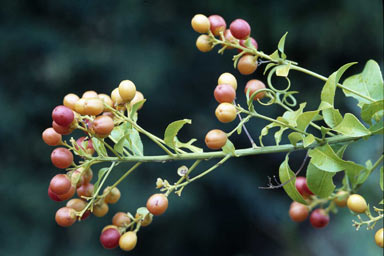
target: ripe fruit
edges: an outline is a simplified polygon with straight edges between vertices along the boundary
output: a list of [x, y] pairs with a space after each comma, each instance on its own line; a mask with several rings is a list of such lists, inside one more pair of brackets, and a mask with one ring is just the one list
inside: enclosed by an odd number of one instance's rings
[[83, 210], [86, 207], [87, 203], [86, 201], [78, 198], [76, 198], [69, 200], [66, 204], [66, 206], [71, 208], [79, 212]]
[[297, 176], [299, 177], [296, 177], [296, 181], [295, 184], [296, 188], [301, 195], [305, 198], [307, 198], [313, 194], [308, 187], [307, 184], [306, 178], [301, 176]]
[[111, 95], [111, 98], [115, 106], [119, 105], [123, 103], [124, 103], [124, 102], [122, 98], [119, 93], [119, 89], [117, 88], [116, 88], [112, 91]]
[[78, 188], [77, 189], [77, 195], [80, 197], [85, 196], [83, 197], [88, 197], [92, 196], [94, 189], [94, 185], [90, 183], [85, 183]]
[[333, 200], [338, 207], [345, 207], [347, 204], [347, 198], [348, 200], [349, 193], [345, 191], [338, 191], [336, 195], [336, 198]]
[[137, 237], [136, 232], [130, 231], [128, 231], [121, 236], [119, 240], [119, 246], [122, 250], [126, 251], [130, 251], [134, 249], [137, 243]]
[[45, 129], [42, 134], [42, 138], [44, 142], [48, 145], [52, 146], [56, 146], [60, 144], [62, 139], [62, 138], [61, 134], [57, 133], [52, 127]]
[[73, 154], [68, 149], [63, 147], [59, 147], [59, 148], [54, 149], [51, 154], [51, 160], [54, 166], [55, 166], [58, 168], [64, 169], [69, 167], [72, 164], [73, 160]]
[[111, 228], [109, 228], [102, 232], [100, 236], [100, 241], [103, 247], [107, 249], [111, 249], [115, 248], [119, 245], [120, 233], [117, 229]]
[[70, 190], [71, 186], [71, 182], [68, 176], [64, 174], [57, 174], [51, 179], [49, 187], [50, 190], [57, 195], [61, 195], [66, 193]]
[[113, 107], [113, 102], [110, 96], [106, 94], [98, 94], [99, 99], [103, 101], [102, 102], [111, 107]]
[[131, 219], [130, 218], [127, 214], [127, 213], [122, 212], [118, 212], [113, 216], [112, 220], [112, 224], [119, 227], [124, 227], [130, 224], [131, 223]]
[[307, 206], [300, 203], [294, 201], [293, 203], [292, 201], [289, 211], [289, 215], [292, 220], [296, 222], [301, 222], [305, 220], [308, 216], [309, 214], [309, 210]]
[[[136, 93], [134, 97], [131, 101], [130, 103], [130, 107], [131, 107], [138, 102], [142, 101], [143, 99], [144, 101], [144, 96], [140, 91], [136, 91]], [[137, 109], [139, 110], [144, 106], [142, 105]]]
[[75, 104], [75, 111], [81, 115], [86, 115], [86, 111], [85, 109], [86, 101], [88, 101], [84, 98], [82, 98], [78, 100]]
[[210, 29], [212, 33], [216, 36], [220, 35], [220, 32], [224, 32], [226, 28], [226, 23], [222, 16], [216, 15], [212, 15], [208, 17], [210, 24]]
[[225, 103], [223, 102], [232, 103], [236, 96], [236, 92], [235, 91], [231, 85], [224, 84], [220, 84], [219, 86], [218, 84], [214, 91], [214, 96], [217, 102], [218, 101], [220, 103]]
[[384, 233], [383, 228], [379, 229], [375, 234], [375, 241], [378, 246], [382, 248], [384, 247]]
[[73, 111], [69, 108], [65, 106], [61, 105], [60, 105], [56, 107], [55, 108], [52, 112], [52, 119], [58, 124], [62, 126], [66, 127], [70, 125], [74, 119], [74, 115]]
[[104, 115], [100, 115], [102, 116], [98, 116], [93, 122], [91, 126], [91, 130], [97, 135], [101, 137], [106, 137], [110, 134], [114, 127], [114, 124], [113, 119], [108, 116]]
[[73, 110], [75, 110], [75, 106], [76, 102], [81, 98], [75, 94], [71, 93], [69, 94], [68, 94], [64, 97], [63, 101], [63, 105]]
[[62, 201], [67, 200], [73, 197], [75, 193], [76, 189], [75, 186], [71, 185], [71, 186], [67, 193], [61, 195], [57, 195], [58, 198]]
[[[240, 45], [246, 48], [252, 48], [247, 46], [246, 45], [246, 41], [249, 40], [250, 40], [252, 46], [257, 50], [258, 48], [258, 44], [256, 40], [252, 37], [248, 37], [250, 38], [244, 40], [240, 40]], [[240, 53], [243, 50], [239, 50]]]
[[353, 194], [349, 196], [347, 201], [347, 205], [349, 209], [356, 213], [364, 213], [367, 209], [368, 207], [366, 201], [361, 195], [357, 194]]
[[[81, 137], [76, 140], [76, 144], [79, 146], [75, 148], [78, 149], [79, 149], [79, 147], [84, 151], [89, 154], [92, 155], [95, 151], [94, 147], [93, 146], [92, 140], [87, 140], [87, 138], [83, 136], [84, 137]], [[82, 145], [84, 142], [84, 146]], [[86, 144], [86, 148], [85, 146]]]
[[191, 23], [193, 30], [199, 33], [206, 33], [209, 31], [210, 27], [210, 22], [208, 18], [205, 15], [201, 14], [197, 14], [192, 18]]
[[93, 210], [93, 214], [97, 217], [101, 217], [105, 216], [108, 212], [109, 211], [109, 207], [107, 203], [103, 202], [102, 203], [94, 205]]
[[136, 87], [134, 83], [132, 81], [128, 80], [124, 80], [119, 84], [118, 88], [119, 94], [123, 100], [124, 102], [128, 102], [132, 100], [134, 97], [136, 93]]
[[213, 49], [213, 48], [212, 44], [208, 35], [203, 34], [198, 37], [196, 41], [196, 47], [202, 52], [208, 52]]
[[101, 99], [97, 98], [86, 98], [83, 106], [84, 108], [82, 113], [86, 115], [92, 115], [96, 116], [100, 114], [104, 111], [104, 107], [103, 102]]
[[[246, 85], [244, 91], [247, 96], [248, 89], [249, 91], [249, 98], [255, 92], [259, 90], [264, 89], [266, 88], [265, 84], [261, 81], [256, 79], [251, 79], [253, 80], [249, 80]], [[254, 96], [253, 100], [261, 99], [265, 96], [265, 92], [259, 92]]]
[[258, 66], [256, 57], [249, 55], [245, 55], [241, 57], [237, 64], [237, 68], [239, 72], [243, 75], [249, 75], [253, 73], [254, 73]]
[[105, 226], [102, 230], [101, 233], [107, 230], [108, 229], [112, 228], [113, 229], [119, 230], [117, 226], [113, 225], [109, 225]]
[[[121, 195], [121, 194], [118, 188], [116, 187], [114, 187], [106, 196], [104, 200], [106, 203], [111, 204], [115, 204], [120, 199]], [[108, 187], [104, 189], [103, 194], [109, 192], [107, 191], [111, 188]]]
[[230, 30], [233, 36], [238, 39], [246, 39], [250, 34], [251, 29], [249, 23], [242, 19], [235, 19], [230, 25]]
[[[226, 29], [224, 33], [225, 42], [226, 41], [230, 43], [235, 44], [236, 44], [236, 39], [232, 34], [230, 30], [231, 29]], [[232, 49], [235, 47], [229, 46], [227, 46], [227, 49]]]
[[73, 130], [70, 126], [66, 127], [58, 125], [54, 120], [52, 123], [52, 128], [58, 133], [62, 135], [66, 135], [70, 134]]
[[220, 149], [226, 144], [227, 140], [227, 135], [221, 130], [217, 129], [213, 129], [206, 134], [205, 141], [206, 146], [211, 149], [214, 150]]
[[93, 172], [90, 168], [85, 171], [84, 172], [83, 176], [84, 180], [84, 184], [87, 183], [88, 183], [92, 180], [93, 174]]
[[74, 209], [67, 207], [62, 207], [56, 212], [55, 219], [58, 225], [62, 226], [63, 227], [67, 227], [73, 225], [76, 221], [76, 213]]
[[313, 211], [310, 216], [310, 221], [313, 227], [318, 228], [322, 228], [328, 225], [330, 219], [328, 214], [326, 213], [324, 209], [317, 209]]
[[232, 122], [236, 117], [236, 108], [233, 104], [229, 103], [222, 103], [216, 108], [215, 113], [216, 116], [220, 122], [225, 123]]
[[98, 96], [97, 92], [96, 92], [92, 90], [88, 91], [87, 91], [83, 93], [82, 98], [86, 99], [89, 98], [97, 98]]
[[160, 215], [164, 213], [168, 207], [168, 201], [167, 197], [163, 194], [162, 193], [158, 193], [151, 196], [148, 200], [146, 204], [146, 206], [149, 212], [156, 216]]
[[49, 185], [48, 190], [48, 196], [54, 201], [58, 201], [56, 202], [63, 201], [57, 196], [58, 195], [53, 192], [52, 191]]
[[235, 91], [236, 91], [237, 87], [237, 82], [236, 78], [230, 73], [227, 72], [223, 73], [219, 76], [217, 84], [227, 84], [232, 86]]

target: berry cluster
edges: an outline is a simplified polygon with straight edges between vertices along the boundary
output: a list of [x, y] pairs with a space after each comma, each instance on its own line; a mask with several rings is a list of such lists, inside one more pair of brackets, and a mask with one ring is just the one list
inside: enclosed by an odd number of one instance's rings
[[[237, 19], [231, 22], [229, 29], [224, 18], [218, 15], [212, 15], [208, 17], [202, 14], [197, 14], [192, 19], [191, 24], [193, 29], [197, 32], [202, 34], [196, 39], [196, 47], [202, 52], [207, 52], [213, 49], [214, 45], [211, 37], [219, 37], [227, 49], [232, 49], [236, 47], [240, 52], [245, 49], [258, 49], [258, 43], [254, 38], [250, 36], [251, 32], [251, 28], [247, 21], [241, 19]], [[244, 75], [249, 75], [255, 72], [258, 66], [257, 57], [247, 54], [243, 54], [237, 63], [237, 68], [240, 73]]]

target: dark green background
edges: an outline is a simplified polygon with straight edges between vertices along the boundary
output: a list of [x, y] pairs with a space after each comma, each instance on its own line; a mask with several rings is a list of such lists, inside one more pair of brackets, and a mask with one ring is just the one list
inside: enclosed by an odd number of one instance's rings
[[[140, 113], [140, 124], [160, 137], [169, 122], [184, 118], [193, 118], [193, 124], [183, 129], [180, 135], [184, 139], [196, 137], [201, 147], [206, 131], [216, 127], [229, 131], [235, 124], [220, 124], [214, 116], [215, 102], [212, 94], [218, 77], [224, 71], [234, 72], [239, 82], [238, 99], [244, 103], [242, 92], [245, 82], [251, 77], [263, 79], [261, 70], [248, 77], [243, 77], [232, 67], [231, 54], [217, 55], [215, 50], [204, 55], [195, 48], [196, 33], [190, 28], [190, 21], [195, 13], [221, 14], [229, 23], [236, 18], [244, 18], [252, 25], [252, 33], [263, 52], [270, 53], [275, 50], [279, 38], [288, 30], [286, 49], [289, 58], [312, 70], [328, 75], [342, 65], [352, 61], [360, 62], [347, 72], [346, 76], [361, 71], [367, 59], [376, 59], [382, 67], [383, 45], [383, 6], [380, 0], [266, 1], [133, 1], [84, 1], [2, 0], [0, 7], [0, 107], [1, 111], [0, 134], [1, 152], [0, 173], [0, 255], [124, 255], [121, 250], [106, 251], [99, 245], [98, 236], [103, 226], [109, 223], [115, 211], [133, 211], [144, 204], [148, 196], [155, 192], [154, 184], [157, 177], [164, 177], [174, 182], [178, 164], [146, 164], [121, 185], [123, 195], [119, 203], [111, 207], [110, 213], [102, 219], [92, 218], [66, 229], [57, 226], [54, 220], [55, 211], [64, 204], [50, 201], [47, 195], [48, 180], [59, 171], [51, 166], [49, 157], [52, 149], [41, 141], [41, 132], [51, 123], [51, 111], [69, 91], [80, 94], [86, 90], [108, 93], [123, 79], [133, 80], [148, 100]], [[312, 229], [308, 221], [301, 224], [291, 223], [287, 213], [290, 201], [283, 191], [259, 190], [267, 181], [267, 177], [276, 174], [285, 154], [273, 154], [232, 160], [208, 176], [184, 190], [182, 198], [172, 195], [167, 213], [155, 219], [152, 226], [140, 230], [137, 248], [130, 255], [328, 255], [382, 255], [382, 251], [373, 242], [374, 231], [355, 231], [351, 224], [354, 217], [345, 209], [332, 216], [330, 226], [321, 230]], [[293, 89], [301, 91], [298, 99], [308, 101], [311, 108], [317, 106], [323, 82], [292, 72]], [[358, 143], [347, 151], [347, 158], [363, 163], [370, 157], [374, 160], [382, 151], [382, 136], [372, 140]], [[376, 171], [361, 190], [369, 202], [377, 203], [381, 196], [378, 187], [378, 172]], [[337, 105], [345, 112], [358, 113], [353, 99], [345, 100], [339, 91]], [[248, 126], [255, 138], [266, 123], [254, 119]], [[304, 152], [292, 154], [291, 167], [297, 169], [303, 158]], [[233, 139], [238, 148], [250, 146], [245, 135]], [[161, 153], [148, 140], [144, 140], [146, 153]], [[281, 109], [270, 108], [263, 111], [273, 116], [281, 114]], [[110, 182], [117, 178], [124, 170], [117, 169]]]

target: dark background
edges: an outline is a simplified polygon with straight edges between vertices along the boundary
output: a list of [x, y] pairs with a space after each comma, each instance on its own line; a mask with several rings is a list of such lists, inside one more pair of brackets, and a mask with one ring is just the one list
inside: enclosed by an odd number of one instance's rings
[[[343, 64], [353, 61], [360, 63], [347, 71], [346, 76], [360, 72], [368, 59], [376, 59], [382, 67], [383, 45], [383, 6], [380, 0], [266, 1], [137, 1], [88, 1], [84, 0], [30, 1], [2, 0], [0, 7], [0, 107], [1, 111], [0, 134], [0, 202], [0, 255], [124, 255], [121, 250], [106, 251], [99, 244], [98, 237], [103, 226], [110, 223], [115, 211], [133, 211], [145, 203], [148, 196], [155, 192], [154, 185], [157, 177], [164, 177], [172, 181], [177, 180], [176, 169], [181, 163], [161, 164], [145, 164], [119, 187], [124, 194], [119, 203], [111, 207], [109, 215], [101, 219], [93, 218], [66, 229], [57, 226], [54, 220], [55, 211], [63, 204], [50, 201], [47, 195], [48, 180], [59, 171], [51, 166], [49, 157], [52, 149], [41, 141], [41, 132], [51, 123], [51, 111], [69, 91], [80, 95], [87, 90], [108, 93], [123, 79], [131, 79], [148, 100], [140, 113], [140, 124], [160, 137], [169, 122], [184, 118], [193, 118], [193, 124], [184, 128], [180, 134], [183, 139], [196, 138], [201, 147], [206, 131], [216, 127], [229, 131], [235, 124], [220, 124], [214, 116], [215, 103], [213, 92], [218, 76], [225, 71], [233, 72], [239, 79], [238, 100], [244, 104], [243, 87], [249, 77], [263, 79], [261, 69], [250, 77], [241, 76], [232, 66], [231, 54], [217, 55], [215, 50], [204, 55], [195, 48], [196, 34], [190, 26], [190, 19], [197, 13], [222, 15], [228, 23], [237, 18], [244, 18], [249, 22], [260, 49], [267, 53], [273, 52], [280, 37], [287, 31], [286, 51], [289, 58], [298, 62], [305, 67], [327, 76]], [[181, 198], [172, 195], [167, 213], [155, 219], [152, 225], [140, 231], [136, 249], [129, 255], [254, 255], [382, 255], [382, 250], [374, 244], [374, 231], [361, 230], [357, 233], [351, 225], [353, 217], [346, 208], [332, 216], [329, 226], [321, 230], [314, 230], [308, 222], [297, 224], [290, 221], [287, 213], [290, 201], [282, 190], [260, 190], [267, 182], [267, 177], [276, 174], [285, 154], [255, 156], [231, 160], [213, 173], [185, 189]], [[292, 72], [293, 88], [302, 92], [297, 99], [308, 101], [311, 108], [319, 105], [319, 93], [324, 82]], [[375, 160], [382, 151], [382, 136], [358, 143], [347, 151], [347, 158], [363, 163], [369, 158]], [[378, 187], [378, 170], [360, 189], [370, 203], [377, 203], [381, 196]], [[352, 98], [345, 100], [339, 91], [337, 105], [345, 112], [359, 113]], [[266, 123], [254, 120], [247, 125], [255, 138]], [[304, 151], [292, 154], [291, 167], [296, 170], [303, 159]], [[238, 148], [250, 146], [244, 134], [233, 139]], [[144, 140], [146, 153], [161, 153], [148, 140]], [[265, 110], [273, 117], [282, 113], [280, 109], [270, 108]], [[110, 183], [124, 171], [120, 168], [112, 176]]]

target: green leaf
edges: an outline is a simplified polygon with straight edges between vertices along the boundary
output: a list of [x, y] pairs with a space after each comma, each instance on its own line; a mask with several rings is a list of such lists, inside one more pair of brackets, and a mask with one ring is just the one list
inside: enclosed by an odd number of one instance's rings
[[383, 185], [384, 176], [383, 165], [380, 169], [380, 187], [382, 191], [384, 190]]
[[301, 133], [297, 132], [293, 132], [288, 135], [288, 138], [290, 142], [293, 146], [296, 146], [299, 141], [303, 140], [303, 135]]
[[236, 156], [235, 149], [235, 148], [232, 142], [228, 139], [227, 138], [226, 144], [222, 147], [222, 151], [226, 154], [227, 154], [231, 155]]
[[333, 108], [334, 104], [334, 99], [335, 95], [336, 87], [343, 73], [351, 66], [357, 63], [355, 61], [354, 63], [350, 63], [346, 64], [341, 67], [335, 72], [330, 75], [325, 84], [322, 90], [321, 95], [321, 103], [319, 107], [320, 111], [321, 110], [329, 108]]
[[359, 137], [369, 135], [372, 133], [352, 114], [350, 113], [346, 113], [342, 121], [335, 127], [334, 126], [333, 130], [345, 135], [352, 137]]
[[274, 60], [280, 60], [280, 56], [279, 55], [278, 50], [274, 51], [271, 55], [268, 56], [270, 57]]
[[272, 63], [268, 63], [270, 64], [267, 64], [265, 69], [264, 70], [263, 75], [265, 75], [268, 70], [272, 67], [276, 66], [278, 64]]
[[186, 124], [190, 124], [192, 123], [190, 119], [185, 119], [181, 120], [175, 121], [169, 124], [166, 129], [164, 135], [164, 141], [166, 145], [173, 149], [175, 149], [175, 143], [176, 143], [175, 139], [180, 129]]
[[[347, 88], [357, 92], [374, 100], [380, 100], [384, 99], [383, 95], [384, 93], [383, 78], [378, 63], [373, 60], [369, 60], [366, 64], [362, 72], [358, 74], [352, 76], [348, 78], [344, 81], [343, 86]], [[354, 94], [354, 93], [348, 91], [343, 89], [344, 95], [352, 97], [358, 100], [358, 106], [362, 107], [363, 103], [371, 103], [370, 101]]]
[[287, 64], [281, 65], [276, 68], [276, 75], [282, 77], [287, 77], [289, 73], [291, 65], [291, 63], [289, 63]]
[[100, 140], [100, 139], [93, 137], [92, 138], [92, 143], [95, 150], [99, 156], [108, 156], [106, 149], [104, 145]]
[[333, 128], [339, 124], [343, 119], [343, 118], [338, 109], [331, 108], [327, 108], [327, 109], [322, 110], [322, 114], [325, 122], [329, 127]]
[[311, 191], [318, 196], [322, 198], [324, 198], [330, 196], [336, 187], [333, 182], [333, 177], [335, 173], [326, 172], [319, 169], [314, 166], [313, 164], [309, 163], [307, 170], [306, 177], [308, 186]]
[[380, 201], [379, 204], [384, 204], [384, 199]]
[[303, 144], [304, 148], [308, 147], [309, 146], [315, 142], [316, 141], [314, 136], [311, 134], [307, 135], [303, 140]]
[[[287, 123], [292, 126], [295, 127], [297, 126], [297, 121], [299, 116], [303, 114], [303, 111], [306, 105], [306, 103], [301, 103], [299, 107], [296, 111], [286, 111], [282, 116], [285, 121], [286, 119], [286, 123]], [[280, 120], [279, 117], [278, 120]]]
[[[134, 155], [143, 156], [144, 154], [143, 149], [143, 145], [140, 136], [139, 132], [136, 129], [132, 128], [127, 131], [128, 133], [127, 141], [128, 143], [128, 148]], [[125, 146], [127, 145], [125, 144], [124, 144]]]
[[280, 166], [279, 170], [279, 174], [280, 182], [283, 184], [287, 182], [289, 182], [282, 187], [291, 199], [300, 203], [307, 205], [307, 203], [301, 195], [297, 190], [295, 184], [296, 178], [294, 173], [290, 168], [288, 163], [289, 159], [289, 155], [287, 154], [285, 159]]
[[384, 122], [382, 121], [380, 121], [372, 125], [369, 129], [372, 133], [373, 134], [384, 134]]
[[280, 52], [284, 53], [285, 40], [288, 33], [287, 31], [281, 38], [278, 44], [278, 48]]
[[382, 119], [384, 111], [384, 100], [380, 100], [369, 104], [364, 104], [362, 105], [361, 116], [364, 121], [370, 124], [372, 123], [372, 118], [376, 119], [375, 120], [375, 121], [379, 121]]
[[301, 114], [297, 117], [297, 128], [301, 130], [302, 131], [306, 131], [307, 128], [311, 121], [315, 119], [319, 112], [319, 110], [314, 110], [316, 111], [308, 111]]
[[126, 137], [124, 136], [120, 138], [118, 142], [114, 145], [114, 150], [120, 154], [123, 154], [124, 145], [126, 142]]
[[148, 209], [145, 207], [142, 207], [138, 208], [136, 212], [144, 218], [146, 215], [150, 213]]
[[332, 129], [321, 126], [321, 129], [322, 139], [324, 139], [326, 135], [326, 134]]
[[136, 102], [132, 107], [130, 113], [131, 111], [130, 115], [132, 119], [136, 113], [137, 113], [138, 109], [142, 107], [142, 106], [146, 101], [146, 99], [143, 99], [143, 100]]
[[129, 150], [133, 155], [142, 156], [143, 156], [144, 152], [143, 151], [143, 145], [138, 131], [132, 127], [132, 125], [128, 123], [124, 123], [119, 126], [116, 126], [113, 130], [110, 135], [116, 142], [114, 148], [117, 152], [122, 154], [124, 148]]
[[106, 168], [101, 168], [98, 173], [98, 179], [94, 184], [94, 193], [96, 192], [101, 181], [104, 176], [109, 169], [109, 167], [104, 167]]
[[202, 153], [203, 151], [203, 149], [196, 146], [192, 145], [198, 139], [192, 139], [189, 141], [185, 143], [179, 141], [177, 137], [175, 138], [176, 142], [176, 147], [179, 148], [184, 148], [188, 149], [193, 152], [198, 153]]

